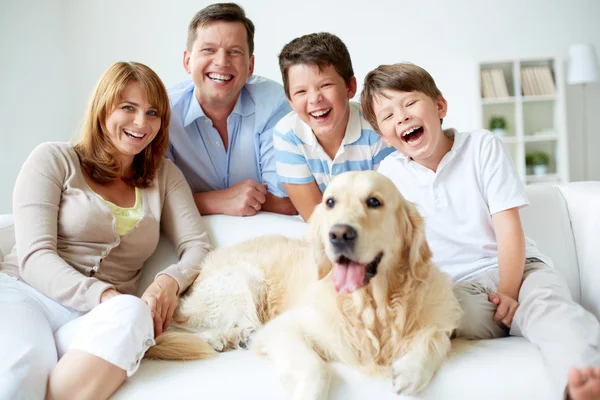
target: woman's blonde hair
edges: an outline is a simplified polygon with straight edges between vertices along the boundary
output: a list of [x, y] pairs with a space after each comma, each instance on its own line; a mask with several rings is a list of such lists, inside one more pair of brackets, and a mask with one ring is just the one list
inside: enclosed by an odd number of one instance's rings
[[93, 180], [99, 183], [106, 183], [111, 182], [121, 177], [121, 165], [117, 150], [113, 145], [107, 135], [106, 121], [127, 86], [131, 82], [138, 82], [144, 91], [148, 102], [156, 109], [161, 121], [161, 126], [155, 138], [143, 151], [134, 156], [133, 167], [133, 176], [123, 180], [132, 186], [143, 188], [150, 186], [163, 159], [168, 149], [169, 136], [168, 132], [170, 117], [170, 107], [167, 93], [164, 85], [156, 73], [144, 64], [133, 62], [117, 62], [106, 70], [99, 81], [94, 91], [85, 116], [80, 139], [74, 147], [79, 157], [83, 167]]

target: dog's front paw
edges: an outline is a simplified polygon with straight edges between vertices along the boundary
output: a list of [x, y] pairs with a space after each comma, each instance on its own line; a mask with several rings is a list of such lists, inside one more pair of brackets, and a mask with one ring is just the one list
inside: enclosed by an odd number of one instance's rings
[[438, 367], [437, 363], [430, 361], [424, 360], [419, 355], [409, 352], [393, 362], [392, 366], [393, 378], [393, 388], [396, 393], [410, 395], [415, 394], [421, 391], [426, 387], [433, 377]]

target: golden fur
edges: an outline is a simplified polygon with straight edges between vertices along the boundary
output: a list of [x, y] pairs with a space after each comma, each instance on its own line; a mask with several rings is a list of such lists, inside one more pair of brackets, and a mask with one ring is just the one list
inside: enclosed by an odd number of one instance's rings
[[[414, 205], [404, 200], [390, 180], [374, 171], [342, 173], [330, 184], [310, 220], [310, 235], [306, 242], [278, 236], [259, 237], [229, 248], [221, 248], [207, 256], [201, 274], [183, 297], [176, 313], [174, 327], [158, 338], [157, 345], [149, 350], [147, 357], [165, 359], [185, 359], [204, 358], [211, 355], [210, 347], [218, 351], [245, 346], [252, 332], [251, 345], [253, 350], [272, 359], [293, 399], [321, 399], [327, 396], [329, 378], [326, 361], [337, 361], [371, 374], [389, 374], [393, 379], [394, 390], [404, 394], [416, 393], [427, 385], [450, 350], [450, 334], [458, 324], [460, 310], [448, 277], [432, 264], [430, 251], [425, 238], [423, 222]], [[368, 264], [382, 254], [375, 276], [351, 293], [340, 294], [336, 290], [332, 273], [340, 257], [331, 239], [331, 230], [340, 225], [353, 227], [356, 233], [352, 255], [359, 264]]]

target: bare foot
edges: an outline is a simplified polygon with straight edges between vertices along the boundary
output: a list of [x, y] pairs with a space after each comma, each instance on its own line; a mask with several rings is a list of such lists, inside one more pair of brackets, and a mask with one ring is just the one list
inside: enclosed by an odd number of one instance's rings
[[571, 368], [568, 373], [568, 398], [572, 400], [600, 400], [600, 368], [595, 368], [588, 367], [580, 369]]

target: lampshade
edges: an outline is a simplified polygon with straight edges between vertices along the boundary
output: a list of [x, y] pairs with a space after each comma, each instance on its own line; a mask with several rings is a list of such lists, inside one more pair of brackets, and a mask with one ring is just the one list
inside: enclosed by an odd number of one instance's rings
[[579, 44], [574, 44], [569, 47], [568, 72], [567, 80], [568, 84], [583, 84], [597, 82], [598, 80], [598, 64], [595, 52], [592, 46], [588, 44], [578, 43]]

